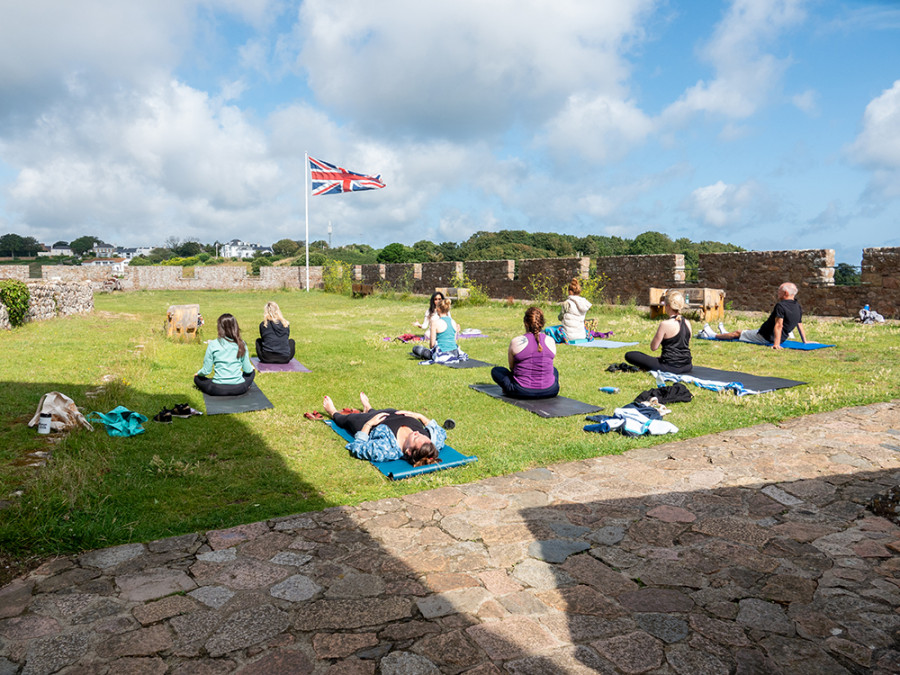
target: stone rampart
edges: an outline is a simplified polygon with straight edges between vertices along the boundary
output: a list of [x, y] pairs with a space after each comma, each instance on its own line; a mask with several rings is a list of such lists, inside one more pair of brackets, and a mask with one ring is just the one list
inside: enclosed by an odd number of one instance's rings
[[[690, 285], [725, 289], [727, 306], [740, 310], [768, 311], [773, 306], [777, 286], [788, 280], [798, 284], [801, 302], [806, 313], [853, 317], [866, 303], [887, 317], [900, 319], [900, 248], [866, 248], [862, 255], [862, 285], [850, 287], [834, 286], [834, 251], [829, 249], [699, 254], [699, 279]], [[435, 288], [452, 286], [454, 278], [464, 274], [494, 298], [529, 299], [541, 294], [559, 300], [572, 277], [587, 278], [589, 262], [587, 257], [545, 259], [356, 265], [350, 269], [353, 280], [371, 284], [386, 284], [427, 295]], [[245, 266], [194, 267], [192, 277], [184, 277], [182, 268], [166, 266], [128, 267], [121, 283], [123, 290], [206, 289], [256, 290], [305, 287], [305, 267], [261, 267], [259, 277], [249, 276]], [[650, 287], [669, 288], [685, 285], [684, 257], [678, 254], [603, 257], [596, 259], [597, 271], [606, 277], [604, 294], [608, 301], [648, 303]], [[91, 281], [97, 286], [109, 277], [108, 269], [67, 266], [46, 266], [41, 269], [44, 280]], [[0, 279], [4, 273], [27, 280], [27, 266], [0, 266]], [[310, 287], [322, 288], [322, 267], [310, 267]]]
[[649, 291], [650, 287], [669, 288], [685, 284], [684, 256], [680, 254], [656, 254], [600, 257], [596, 259], [597, 272], [605, 277], [604, 296], [611, 302], [625, 303], [632, 301], [642, 305], [649, 303]]
[[13, 279], [21, 281], [27, 281], [29, 277], [29, 267], [26, 265], [0, 265], [0, 280], [9, 279]]
[[[61, 316], [91, 312], [94, 308], [92, 283], [88, 281], [46, 281], [33, 280], [26, 281], [29, 291], [29, 308], [25, 318], [26, 322], [44, 320]], [[0, 328], [11, 329], [7, 308], [0, 303]]]

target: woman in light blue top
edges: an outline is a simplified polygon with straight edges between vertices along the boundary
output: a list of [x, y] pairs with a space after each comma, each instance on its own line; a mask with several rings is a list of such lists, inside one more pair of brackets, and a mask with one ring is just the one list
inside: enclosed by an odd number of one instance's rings
[[250, 362], [247, 347], [241, 336], [240, 329], [236, 320], [232, 315], [226, 313], [219, 317], [217, 323], [218, 338], [209, 342], [204, 359], [203, 365], [194, 378], [195, 385], [206, 394], [216, 396], [241, 395], [249, 389], [255, 376], [255, 370]]
[[419, 346], [413, 347], [413, 353], [424, 359], [429, 360], [440, 354], [447, 354], [458, 350], [457, 340], [460, 329], [459, 325], [449, 316], [451, 301], [447, 297], [436, 301], [436, 314], [432, 316], [428, 329], [429, 349]]

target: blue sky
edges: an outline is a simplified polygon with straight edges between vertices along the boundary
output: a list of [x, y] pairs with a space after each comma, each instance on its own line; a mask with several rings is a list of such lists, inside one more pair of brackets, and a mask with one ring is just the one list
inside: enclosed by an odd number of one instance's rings
[[304, 236], [304, 153], [366, 173], [383, 175], [385, 190], [310, 198], [310, 239], [326, 239], [330, 221], [335, 245], [362, 241], [378, 247], [394, 241], [462, 241], [478, 230], [519, 229], [633, 237], [648, 229], [690, 239], [728, 241], [754, 250], [833, 247], [839, 260], [858, 265], [862, 247], [900, 246], [900, 3], [883, 1], [785, 0], [684, 1], [645, 0], [532, 2], [461, 0], [454, 2], [327, 0], [122, 0], [36, 0], [6, 5], [0, 25], [0, 232], [17, 232], [49, 243], [90, 233], [120, 245], [155, 245], [171, 237], [209, 242], [237, 238], [262, 243]]

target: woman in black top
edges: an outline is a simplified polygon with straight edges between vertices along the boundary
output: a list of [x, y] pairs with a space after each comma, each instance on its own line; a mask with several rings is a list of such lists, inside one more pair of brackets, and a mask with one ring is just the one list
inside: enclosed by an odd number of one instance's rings
[[290, 333], [289, 323], [283, 316], [277, 303], [270, 301], [265, 305], [263, 322], [259, 324], [260, 338], [256, 340], [256, 350], [259, 360], [264, 363], [288, 363], [295, 355], [295, 341], [289, 337]]
[[686, 305], [682, 292], [671, 290], [666, 295], [665, 310], [669, 318], [661, 322], [650, 344], [651, 350], [655, 351], [661, 347], [661, 356], [657, 358], [640, 352], [632, 351], [625, 354], [625, 361], [644, 370], [654, 370], [682, 374], [690, 372], [692, 368], [692, 360], [689, 344], [692, 333], [690, 324], [680, 313]]

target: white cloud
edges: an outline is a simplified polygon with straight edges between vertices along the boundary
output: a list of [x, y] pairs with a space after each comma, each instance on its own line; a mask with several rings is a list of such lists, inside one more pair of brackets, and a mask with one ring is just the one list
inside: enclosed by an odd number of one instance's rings
[[554, 3], [523, 3], [512, 0], [462, 0], [452, 3], [423, 3], [412, 0], [387, 0], [377, 3], [359, 0], [336, 3], [326, 0], [307, 0], [301, 7], [297, 41], [302, 44], [297, 65], [305, 70], [318, 99], [341, 114], [353, 113], [363, 125], [403, 135], [409, 132], [461, 137], [499, 130], [517, 120], [541, 121], [560, 109], [573, 91], [618, 94], [628, 70], [621, 56], [624, 43], [640, 34], [639, 19], [653, 6], [653, 0], [622, 0], [613, 4], [564, 0]]
[[717, 228], [721, 228], [743, 224], [748, 218], [748, 212], [750, 208], [760, 197], [760, 187], [752, 181], [739, 185], [733, 185], [727, 184], [720, 180], [714, 184], [698, 188], [693, 191], [686, 203], [686, 208], [691, 216], [705, 224]]
[[805, 18], [803, 7], [806, 0], [734, 0], [730, 9], [718, 26], [712, 39], [700, 52], [700, 57], [712, 65], [716, 76], [710, 81], [700, 81], [686, 90], [682, 97], [665, 111], [664, 117], [674, 123], [683, 123], [693, 114], [703, 112], [741, 119], [750, 116], [764, 104], [779, 85], [788, 60], [777, 58], [763, 50], [782, 33]]
[[864, 113], [861, 132], [847, 150], [850, 160], [872, 171], [869, 192], [874, 195], [889, 198], [900, 197], [900, 80], [896, 80], [890, 89], [886, 90], [867, 105]]
[[801, 93], [794, 95], [791, 100], [796, 107], [802, 111], [810, 115], [818, 115], [818, 103], [819, 95], [815, 90], [809, 89]]
[[546, 130], [541, 139], [541, 144], [562, 157], [574, 152], [589, 160], [603, 162], [619, 159], [633, 147], [643, 142], [653, 129], [653, 122], [633, 102], [601, 95], [589, 98], [581, 95], [572, 95], [564, 109], [547, 124]]

